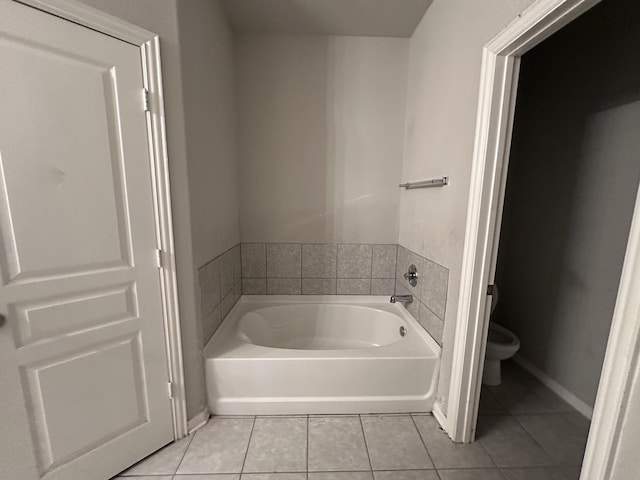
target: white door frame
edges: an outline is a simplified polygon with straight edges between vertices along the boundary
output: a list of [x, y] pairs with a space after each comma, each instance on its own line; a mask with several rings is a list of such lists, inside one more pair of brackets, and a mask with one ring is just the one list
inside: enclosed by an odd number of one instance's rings
[[[159, 43], [158, 35], [74, 0], [15, 0], [15, 1], [105, 34], [138, 47], [140, 51], [143, 73], [143, 84], [148, 93], [147, 129], [153, 187], [156, 234], [161, 266], [160, 275], [163, 315], [168, 363], [169, 382], [172, 393], [171, 401], [173, 416], [174, 438], [178, 439], [187, 435], [187, 417], [181, 337], [171, 205], [168, 162]], [[141, 102], [143, 102], [143, 94], [141, 90]]]
[[[495, 258], [499, 237], [520, 62], [522, 55], [600, 1], [596, 0], [538, 0], [486, 45], [483, 52], [480, 89], [461, 281], [450, 384], [446, 417], [439, 415], [448, 434], [456, 442], [474, 441], [488, 326], [486, 287], [495, 274]], [[637, 199], [605, 358], [581, 476], [581, 480], [603, 480], [609, 477], [618, 444], [621, 426], [628, 403], [628, 392], [640, 351], [640, 287], [640, 192]]]

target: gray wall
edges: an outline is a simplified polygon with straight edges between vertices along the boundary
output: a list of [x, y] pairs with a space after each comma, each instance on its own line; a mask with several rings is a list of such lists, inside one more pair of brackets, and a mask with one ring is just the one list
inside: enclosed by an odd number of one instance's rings
[[185, 3], [174, 0], [81, 0], [87, 4], [158, 34], [160, 38], [172, 202], [187, 402], [187, 414], [190, 419], [202, 410], [206, 403], [202, 355], [203, 327], [198, 288], [198, 269], [239, 242], [239, 235], [234, 142], [232, 36], [223, 12], [217, 0], [191, 0]]
[[516, 333], [521, 339], [521, 355], [586, 403], [593, 407], [605, 352], [640, 174], [640, 35], [638, 2], [619, 0], [601, 4], [526, 55], [523, 59], [496, 281], [500, 289], [500, 299], [493, 318]]
[[485, 44], [519, 15], [534, 0], [434, 0], [410, 40], [407, 100], [405, 123], [405, 142], [402, 173], [402, 180], [413, 181], [445, 175], [450, 175], [451, 184], [444, 188], [400, 191], [399, 230], [399, 245], [450, 270], [443, 337], [443, 353], [438, 388], [438, 399], [445, 407], [449, 389], [461, 272], [478, 99], [482, 53]]
[[[185, 373], [190, 382], [188, 393], [188, 416], [191, 417], [205, 408], [204, 365], [202, 349], [215, 322], [214, 313], [203, 310], [201, 274], [202, 267], [231, 249], [240, 242], [238, 187], [235, 147], [235, 128], [233, 36], [225, 14], [218, 0], [177, 1], [177, 6], [186, 142], [193, 265], [191, 281], [195, 281], [196, 312], [195, 321], [187, 320], [195, 329], [189, 333], [189, 344], [185, 346]], [[221, 301], [226, 298], [225, 307], [230, 302], [228, 292], [221, 292]]]
[[403, 145], [404, 117], [409, 39], [368, 37], [312, 35], [240, 34], [236, 38], [238, 137], [241, 195], [241, 229], [243, 242], [291, 242], [397, 244], [399, 191]]

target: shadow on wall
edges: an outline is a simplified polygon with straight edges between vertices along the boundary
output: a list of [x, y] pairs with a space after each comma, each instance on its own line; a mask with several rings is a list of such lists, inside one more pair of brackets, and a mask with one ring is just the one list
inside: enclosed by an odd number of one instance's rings
[[521, 355], [592, 407], [594, 402], [611, 322], [640, 174], [638, 125], [640, 121], [640, 44], [639, 4], [630, 0], [603, 2], [526, 55], [522, 63], [496, 280], [502, 294], [493, 319], [513, 330], [521, 338]]
[[402, 155], [408, 43], [407, 39], [286, 35], [243, 34], [238, 36], [236, 54], [238, 124], [241, 191], [241, 228], [243, 241], [254, 243], [290, 242], [391, 244], [397, 242], [397, 218]]

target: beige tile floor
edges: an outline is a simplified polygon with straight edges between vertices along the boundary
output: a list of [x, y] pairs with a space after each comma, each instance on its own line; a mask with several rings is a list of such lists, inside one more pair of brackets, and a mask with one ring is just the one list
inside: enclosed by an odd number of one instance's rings
[[215, 417], [192, 435], [168, 446], [135, 465], [117, 478], [129, 480], [578, 480], [590, 422], [523, 370], [509, 362], [503, 368], [503, 384], [498, 387], [484, 387], [482, 391], [477, 442], [467, 445], [453, 444], [430, 414], [265, 417]]

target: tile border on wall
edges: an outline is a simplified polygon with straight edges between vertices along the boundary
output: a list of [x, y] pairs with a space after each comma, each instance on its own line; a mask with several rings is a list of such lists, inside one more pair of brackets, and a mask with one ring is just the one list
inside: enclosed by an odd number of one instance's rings
[[[253, 242], [237, 244], [239, 257], [237, 261], [241, 266], [241, 276], [236, 288], [245, 295], [378, 295], [411, 294], [415, 301], [407, 306], [407, 310], [434, 339], [442, 347], [449, 277], [449, 269], [400, 245], [394, 244], [350, 243], [257, 243]], [[220, 256], [212, 261], [212, 269], [220, 268], [220, 289], [229, 288], [228, 274], [229, 260]], [[410, 264], [415, 264], [419, 275], [417, 285], [413, 288], [403, 276]], [[202, 305], [209, 306], [216, 301], [216, 298], [206, 298]], [[225, 315], [219, 315], [209, 322], [214, 324]], [[204, 278], [208, 285], [215, 285], [210, 279]], [[219, 259], [220, 265], [216, 267], [215, 262]]]
[[242, 293], [242, 271], [240, 242], [202, 266], [198, 268], [198, 289], [200, 297], [200, 313], [203, 332], [202, 339], [202, 347], [206, 344], [238, 300]]
[[[396, 278], [395, 286], [397, 294], [412, 294], [415, 301], [406, 308], [422, 326], [434, 339], [442, 347], [448, 290], [449, 269], [398, 244], [398, 255], [396, 265]], [[411, 286], [404, 276], [411, 264], [417, 265], [418, 281], [415, 287]]]
[[241, 243], [242, 283], [242, 293], [250, 295], [273, 294], [332, 295], [392, 295], [395, 291], [395, 265], [397, 254], [397, 244], [345, 243], [253, 243]]

